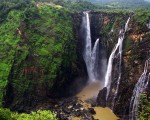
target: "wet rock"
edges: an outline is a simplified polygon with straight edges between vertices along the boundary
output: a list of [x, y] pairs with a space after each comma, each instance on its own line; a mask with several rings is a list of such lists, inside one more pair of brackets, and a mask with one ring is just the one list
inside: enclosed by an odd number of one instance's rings
[[83, 115], [79, 112], [77, 112], [74, 114], [78, 117], [82, 116]]
[[89, 108], [90, 113], [94, 115], [95, 114], [96, 114], [95, 110], [93, 108]]
[[75, 110], [76, 109], [80, 109], [82, 106], [83, 105], [76, 103], [78, 104], [74, 105]]
[[74, 106], [71, 105], [67, 108], [70, 109]]
[[107, 88], [106, 87], [104, 88], [103, 89], [99, 91], [99, 93], [97, 97], [97, 105], [102, 107], [106, 107], [106, 98], [107, 92]]
[[139, 64], [138, 60], [135, 60], [134, 62], [135, 64]]
[[95, 107], [97, 103], [96, 102], [96, 97], [92, 97], [94, 98], [91, 98], [85, 101], [88, 103], [92, 105], [92, 107]]
[[63, 112], [67, 114], [70, 114], [70, 110], [66, 108], [64, 110], [63, 108]]
[[91, 104], [91, 107], [96, 107], [96, 104]]
[[[50, 110], [56, 113], [58, 120], [71, 120], [72, 117], [77, 117], [81, 119], [82, 120], [93, 120], [92, 117], [92, 116], [94, 113], [93, 109], [85, 109], [83, 105], [81, 104], [84, 102], [80, 101], [77, 97], [71, 97], [69, 98], [54, 99], [50, 99], [43, 103], [37, 107], [36, 106], [37, 111], [42, 105], [43, 110], [44, 109]], [[54, 101], [56, 102], [53, 102]]]

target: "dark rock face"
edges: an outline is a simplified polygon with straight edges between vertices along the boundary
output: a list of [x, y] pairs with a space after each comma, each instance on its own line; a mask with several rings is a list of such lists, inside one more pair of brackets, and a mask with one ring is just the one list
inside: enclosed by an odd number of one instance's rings
[[[124, 117], [128, 116], [129, 114], [129, 110], [130, 102], [133, 92], [133, 90], [143, 71], [144, 67], [145, 60], [146, 60], [149, 54], [148, 50], [149, 48], [150, 42], [148, 42], [150, 39], [149, 40], [148, 35], [150, 38], [150, 35], [145, 27], [142, 32], [134, 29], [138, 26], [140, 29], [140, 27], [138, 24], [135, 28], [135, 23], [132, 22], [134, 21], [131, 21], [129, 26], [130, 32], [129, 30], [127, 36], [126, 34], [127, 39], [125, 39], [123, 51], [124, 51], [123, 57], [122, 72], [121, 82], [119, 87], [118, 94], [115, 100], [114, 112], [119, 115], [124, 115]], [[141, 39], [140, 42], [136, 42], [138, 41], [133, 37], [130, 37], [134, 34], [139, 34], [139, 38], [137, 39]], [[129, 38], [131, 42], [132, 43], [130, 43], [132, 47], [130, 47], [130, 49], [127, 48], [126, 43], [129, 42]], [[140, 34], [144, 34], [144, 36], [140, 38]], [[114, 82], [112, 82], [112, 87], [115, 81], [115, 79], [114, 77]], [[122, 107], [124, 109], [121, 109], [121, 105]], [[121, 119], [125, 119], [127, 118], [123, 118]], [[110, 88], [113, 89], [113, 87]], [[110, 96], [112, 95], [111, 93]], [[145, 33], [146, 31], [146, 35]], [[109, 102], [111, 102], [110, 100]]]
[[[149, 50], [150, 42], [149, 43], [150, 34], [145, 24], [145, 28], [144, 28], [138, 24], [135, 19], [131, 17], [130, 23], [129, 24], [129, 28], [125, 36], [124, 42], [123, 45], [123, 49], [122, 70], [122, 74], [121, 81], [117, 95], [114, 99], [114, 95], [115, 93], [114, 90], [116, 89], [118, 73], [117, 70], [118, 63], [118, 59], [114, 58], [112, 77], [111, 89], [106, 103], [105, 94], [107, 90], [106, 88], [105, 88], [99, 92], [99, 94], [97, 98], [97, 104], [100, 106], [104, 107], [106, 106], [112, 108], [112, 101], [114, 101], [114, 105], [113, 109], [115, 113], [115, 114], [119, 115], [123, 119], [128, 119], [130, 101], [134, 87], [141, 74], [143, 71], [144, 63], [147, 58], [149, 54]], [[125, 15], [117, 14], [113, 13], [109, 14], [104, 13], [92, 12], [90, 13], [91, 29], [91, 33], [94, 37], [92, 39], [92, 44], [94, 43], [96, 38], [99, 37], [101, 42], [105, 49], [107, 54], [107, 58], [108, 58], [112, 50], [118, 39], [119, 31], [122, 27], [123, 28], [126, 21], [131, 14]], [[115, 17], [119, 15], [119, 19]], [[97, 26], [93, 25], [97, 24]]]
[[[106, 104], [106, 106], [112, 108], [115, 114], [120, 116], [121, 118], [125, 120], [128, 119], [130, 102], [133, 92], [134, 87], [143, 71], [145, 61], [148, 57], [149, 56], [150, 36], [149, 30], [147, 28], [145, 24], [145, 28], [137, 23], [136, 24], [136, 20], [134, 20], [134, 16], [132, 19], [132, 16], [129, 24], [129, 28], [125, 36], [124, 42], [123, 45], [123, 50], [122, 69], [121, 81], [120, 83], [118, 92], [116, 97], [114, 98], [115, 93], [114, 91], [116, 88], [118, 75], [117, 68], [118, 62], [117, 58], [114, 58], [113, 68], [112, 73], [112, 77], [111, 86], [108, 98]], [[107, 37], [111, 35], [112, 41], [111, 40], [110, 42], [108, 38], [108, 44], [109, 49], [107, 51], [108, 57], [112, 50], [112, 49], [116, 42], [118, 35], [115, 33], [117, 33], [117, 29], [119, 30], [124, 23], [125, 25], [125, 21], [122, 20], [122, 25], [117, 25], [118, 21], [114, 22], [114, 26], [116, 26], [113, 31], [106, 35]], [[103, 100], [100, 99], [99, 103], [103, 102], [105, 100], [101, 99]], [[103, 90], [99, 92], [102, 94], [104, 90]], [[127, 19], [127, 18], [122, 17], [125, 19], [123, 20]], [[114, 105], [112, 104], [113, 102], [114, 100]], [[115, 16], [111, 18], [113, 19]], [[99, 98], [100, 97], [96, 98], [99, 99]], [[103, 106], [103, 104], [100, 105]]]
[[102, 29], [103, 22], [103, 18], [102, 14], [91, 13], [90, 16], [90, 22], [91, 32], [92, 42], [92, 46], [94, 46], [94, 44], [98, 37], [99, 39], [100, 37], [100, 32]]
[[104, 88], [103, 89], [99, 91], [99, 93], [97, 97], [97, 105], [102, 107], [106, 107], [106, 101], [107, 103], [106, 99], [107, 93], [107, 88], [106, 87]]
[[[67, 68], [62, 67], [60, 71], [63, 71], [63, 74], [58, 74], [54, 85], [52, 89], [50, 91], [49, 97], [54, 98], [69, 96], [75, 95], [77, 93], [81, 90], [86, 83], [87, 81], [87, 72], [85, 63], [83, 57], [83, 47], [84, 49], [83, 35], [81, 31], [82, 15], [82, 13], [71, 14], [73, 24], [72, 29], [73, 29], [74, 37], [74, 43], [76, 47], [75, 54], [77, 58], [75, 62], [75, 67], [73, 69]], [[63, 82], [63, 84], [59, 81], [62, 81], [62, 77], [64, 77], [65, 78]]]
[[93, 108], [89, 108], [90, 113], [93, 115], [97, 114], [96, 113], [94, 109]]

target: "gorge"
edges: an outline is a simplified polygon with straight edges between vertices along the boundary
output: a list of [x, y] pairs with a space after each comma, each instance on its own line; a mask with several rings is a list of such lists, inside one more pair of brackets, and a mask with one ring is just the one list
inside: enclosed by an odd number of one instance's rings
[[[22, 114], [25, 118], [25, 113], [35, 114], [31, 112], [34, 111], [42, 116], [42, 114], [36, 111], [49, 110], [53, 112], [47, 114], [49, 115], [53, 114], [54, 118], [49, 118], [52, 120], [60, 119], [61, 120], [110, 120], [115, 120], [119, 119], [124, 120], [136, 120], [149, 119], [149, 107], [150, 85], [149, 81], [150, 77], [150, 27], [149, 29], [150, 14], [149, 9], [127, 10], [108, 10], [104, 9], [88, 10], [75, 11], [75, 7], [71, 9], [68, 1], [68, 8], [62, 5], [61, 1], [39, 2], [36, 1], [31, 3], [27, 1], [19, 4], [13, 3], [9, 4], [5, 2], [0, 5], [0, 30], [0, 84], [0, 120], [2, 115], [7, 115], [7, 110], [9, 109], [13, 111], [9, 117], [14, 117], [13, 120], [22, 120]], [[42, 120], [46, 119], [45, 115], [42, 119]], [[27, 117], [31, 120], [33, 118]], [[7, 108], [5, 113], [5, 108]]]

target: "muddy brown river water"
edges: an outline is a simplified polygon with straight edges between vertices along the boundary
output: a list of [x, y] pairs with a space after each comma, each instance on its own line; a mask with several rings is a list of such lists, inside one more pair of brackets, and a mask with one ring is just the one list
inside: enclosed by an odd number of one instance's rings
[[[84, 103], [82, 103], [85, 109], [87, 109], [91, 107], [91, 104], [87, 103], [86, 100], [93, 98], [97, 96], [100, 89], [102, 89], [102, 83], [98, 81], [90, 83], [76, 96]], [[97, 107], [93, 107], [96, 113], [93, 117], [95, 118], [93, 119], [102, 120], [116, 120], [120, 119], [112, 112], [112, 110], [106, 107], [107, 108]], [[80, 118], [74, 117], [76, 118], [72, 118], [72, 120], [81, 120]]]

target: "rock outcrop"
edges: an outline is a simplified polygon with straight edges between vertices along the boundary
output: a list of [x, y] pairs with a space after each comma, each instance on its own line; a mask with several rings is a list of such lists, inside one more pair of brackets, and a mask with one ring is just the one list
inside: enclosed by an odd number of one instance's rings
[[106, 107], [107, 99], [106, 101], [107, 93], [107, 88], [106, 87], [104, 88], [103, 89], [99, 91], [99, 93], [97, 97], [97, 101], [95, 102], [97, 102], [97, 106]]

